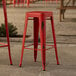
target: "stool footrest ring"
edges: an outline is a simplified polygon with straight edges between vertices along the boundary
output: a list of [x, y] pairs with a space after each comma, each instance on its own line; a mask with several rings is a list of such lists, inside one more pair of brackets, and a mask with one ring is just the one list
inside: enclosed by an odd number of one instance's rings
[[[34, 43], [28, 45], [30, 45], [24, 46], [24, 49], [28, 49], [28, 50], [38, 50], [41, 51], [41, 49], [27, 48], [35, 44]], [[47, 43], [46, 46], [52, 46], [46, 49], [45, 50], [48, 50], [53, 48], [55, 48], [55, 45], [48, 45]], [[40, 45], [40, 43], [38, 45]], [[43, 50], [44, 50], [44, 49]]]
[[9, 45], [5, 43], [0, 43], [0, 47], [7, 47]]

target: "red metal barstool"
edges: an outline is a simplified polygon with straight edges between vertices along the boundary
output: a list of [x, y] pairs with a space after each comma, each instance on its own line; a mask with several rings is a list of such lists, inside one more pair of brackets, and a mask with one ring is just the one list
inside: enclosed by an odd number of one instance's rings
[[[53, 13], [52, 12], [40, 11], [34, 11], [32, 12], [28, 12], [26, 13], [25, 26], [24, 30], [23, 37], [22, 47], [21, 58], [19, 66], [21, 67], [22, 63], [24, 49], [27, 49], [34, 50], [34, 61], [36, 62], [37, 56], [37, 50], [40, 50], [41, 51], [42, 61], [43, 70], [45, 70], [45, 65], [46, 59], [45, 58], [46, 54], [45, 56], [46, 52], [45, 54], [46, 50], [48, 50], [52, 48], [55, 48], [55, 52], [56, 56], [57, 64], [59, 64], [57, 52], [56, 40], [55, 35], [54, 25], [53, 18]], [[34, 19], [33, 18], [34, 22], [34, 49], [33, 48], [29, 48], [27, 47], [31, 45], [25, 46], [25, 40], [27, 28], [27, 24], [29, 19], [29, 17], [33, 17]], [[46, 45], [46, 21], [45, 21], [47, 17], [50, 17], [52, 29], [54, 44], [55, 45]], [[40, 40], [41, 44], [40, 42], [41, 48], [42, 49], [37, 49], [38, 45], [38, 34], [40, 28]], [[46, 46], [50, 46], [51, 47], [46, 49]]]
[[[17, 4], [19, 8], [19, 5], [21, 5], [21, 7], [24, 7], [25, 3], [25, 0], [13, 0], [13, 6], [15, 7]], [[27, 0], [27, 4], [26, 2], [28, 8], [29, 6], [30, 0]]]
[[2, 0], [3, 5], [3, 9], [4, 13], [5, 22], [6, 34], [7, 40], [7, 44], [3, 43], [0, 43], [0, 47], [8, 47], [8, 51], [9, 55], [10, 63], [12, 66], [12, 62], [10, 49], [9, 37], [8, 28], [7, 15], [6, 8], [6, 4], [5, 0]]

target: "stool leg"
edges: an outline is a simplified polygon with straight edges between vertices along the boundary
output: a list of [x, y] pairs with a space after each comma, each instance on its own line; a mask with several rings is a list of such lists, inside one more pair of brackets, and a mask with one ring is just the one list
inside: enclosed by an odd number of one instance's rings
[[25, 4], [25, 0], [23, 0], [23, 8]]
[[39, 20], [36, 16], [34, 19], [34, 61], [36, 62], [37, 57], [37, 53], [38, 43], [38, 38], [39, 26]]
[[42, 61], [43, 71], [45, 71], [45, 66], [46, 62], [45, 55], [46, 57], [45, 51], [46, 53], [46, 29], [45, 22], [43, 17], [42, 15], [42, 19], [39, 20], [39, 22], [40, 28], [39, 26], [40, 30], [40, 35], [41, 47], [41, 51]]
[[27, 0], [27, 7], [29, 7], [29, 0]]
[[12, 61], [11, 56], [10, 47], [9, 38], [8, 27], [6, 25], [6, 33], [8, 45], [8, 50], [10, 62], [11, 66], [12, 65]]
[[56, 3], [58, 3], [58, 0], [56, 0]]
[[17, 0], [13, 0], [13, 7], [15, 7], [16, 1]]
[[7, 37], [8, 46], [8, 50], [9, 54], [10, 63], [12, 66], [12, 62], [11, 55], [10, 48], [9, 37]]
[[52, 29], [53, 37], [55, 50], [56, 58], [58, 66], [59, 64], [59, 63], [57, 51], [56, 39], [55, 35], [54, 24], [53, 17], [51, 17], [51, 21]]
[[19, 2], [20, 4], [19, 0], [17, 0], [17, 4], [19, 8]]
[[25, 22], [25, 26], [24, 30], [23, 37], [22, 47], [21, 58], [19, 66], [21, 67], [22, 63], [23, 55], [25, 46], [23, 45], [25, 45], [25, 41], [26, 33], [27, 29], [28, 17], [26, 17]]
[[10, 48], [9, 38], [8, 27], [7, 18], [6, 9], [6, 5], [5, 0], [3, 0], [3, 8], [4, 12], [5, 22], [6, 34], [8, 46], [8, 50], [10, 62], [11, 65], [12, 63], [11, 55]]
[[10, 49], [9, 37], [8, 28], [6, 24], [6, 33], [8, 45], [8, 50], [10, 62], [11, 66], [12, 64], [12, 62]]

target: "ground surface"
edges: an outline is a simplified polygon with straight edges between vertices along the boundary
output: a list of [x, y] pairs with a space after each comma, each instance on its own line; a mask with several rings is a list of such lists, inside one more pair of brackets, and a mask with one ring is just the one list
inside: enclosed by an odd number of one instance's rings
[[[40, 1], [35, 3], [34, 4], [30, 4], [30, 8], [17, 8], [17, 7], [15, 8], [7, 6], [8, 18], [8, 22], [10, 22], [14, 24], [18, 28], [18, 32], [19, 34], [23, 34], [24, 24], [25, 16], [25, 12], [30, 11], [52, 11], [54, 14], [54, 19], [56, 35], [58, 49], [58, 53], [59, 57], [60, 65], [56, 65], [55, 55], [54, 53], [54, 49], [47, 51], [46, 62], [46, 71], [44, 72], [42, 71], [41, 58], [41, 52], [38, 52], [38, 58], [36, 63], [34, 62], [33, 61], [33, 53], [32, 49], [31, 51], [29, 50], [25, 50], [24, 55], [23, 61], [23, 65], [20, 69], [19, 65], [20, 57], [21, 54], [22, 38], [21, 39], [17, 39], [17, 38], [14, 40], [18, 42], [11, 42], [11, 50], [13, 63], [12, 67], [10, 64], [9, 66], [8, 51], [6, 48], [1, 48], [0, 53], [0, 76], [26, 76], [24, 75], [29, 76], [76, 76], [76, 10], [67, 10], [65, 14], [65, 18], [64, 22], [59, 22], [59, 10], [57, 9], [59, 6], [59, 1], [57, 5], [54, 1], [54, 3], [48, 2], [46, 6], [42, 1]], [[53, 38], [52, 37], [50, 25], [50, 21], [47, 21], [47, 43], [51, 39], [51, 42], [53, 42], [51, 38]], [[27, 30], [27, 35], [30, 35], [30, 39], [32, 42], [33, 36], [33, 30], [32, 23], [33, 25], [32, 21], [29, 21], [28, 32]], [[3, 19], [4, 21], [3, 16], [3, 12], [1, 7], [0, 9], [0, 24], [4, 22]], [[29, 38], [26, 39], [29, 41]]]
[[76, 45], [70, 44], [60, 44], [56, 45], [58, 46], [58, 53], [59, 57], [60, 65], [57, 65], [56, 62], [55, 56], [54, 49], [52, 49], [46, 52], [46, 71], [42, 71], [41, 55], [41, 53], [42, 52], [38, 51], [38, 56], [36, 64], [33, 60], [33, 51], [31, 50], [25, 50], [23, 60], [23, 64], [21, 68], [19, 67], [21, 48], [21, 43], [14, 42], [14, 44], [12, 41], [11, 46], [11, 50], [13, 63], [12, 67], [9, 63], [8, 56], [8, 50], [6, 48], [2, 48], [0, 51], [0, 75], [2, 76], [6, 76], [4, 75], [9, 76], [26, 76], [24, 75], [29, 76], [65, 76], [63, 75], [68, 76], [76, 76]]

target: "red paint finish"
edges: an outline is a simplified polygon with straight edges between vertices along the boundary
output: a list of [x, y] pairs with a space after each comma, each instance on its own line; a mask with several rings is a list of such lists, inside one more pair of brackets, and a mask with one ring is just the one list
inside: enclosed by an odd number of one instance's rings
[[[27, 12], [26, 15], [25, 22], [25, 26], [24, 30], [23, 37], [22, 47], [21, 58], [19, 66], [21, 67], [22, 63], [24, 49], [34, 50], [34, 60], [36, 63], [37, 55], [37, 51], [40, 50], [41, 52], [42, 62], [43, 70], [45, 70], [46, 60], [46, 50], [48, 50], [52, 48], [55, 48], [55, 52], [56, 56], [57, 64], [59, 64], [58, 56], [57, 51], [56, 40], [54, 26], [53, 17], [53, 13], [52, 12], [42, 11], [34, 11], [30, 12]], [[34, 22], [34, 49], [30, 48], [26, 48], [28, 47], [32, 45], [33, 45], [33, 44], [26, 46], [25, 45], [25, 39], [27, 27], [27, 22], [28, 24], [29, 17], [33, 17], [34, 19], [33, 18]], [[50, 48], [46, 49], [46, 19], [48, 17], [50, 17], [52, 30], [53, 35], [54, 45], [47, 45], [48, 46], [50, 46]], [[39, 34], [38, 36], [39, 31], [40, 29], [40, 41], [41, 49], [38, 49], [38, 38]]]
[[2, 46], [0, 46], [1, 47], [6, 47], [7, 45], [8, 49], [9, 56], [10, 62], [11, 65], [12, 63], [11, 55], [10, 48], [9, 37], [8, 26], [7, 15], [6, 8], [6, 4], [5, 0], [2, 0], [3, 4], [4, 17], [5, 21], [6, 34], [7, 40], [7, 44], [3, 43], [0, 43]]
[[38, 38], [39, 26], [39, 19], [35, 17], [34, 18], [34, 61], [36, 62], [37, 57], [37, 53], [38, 43]]

